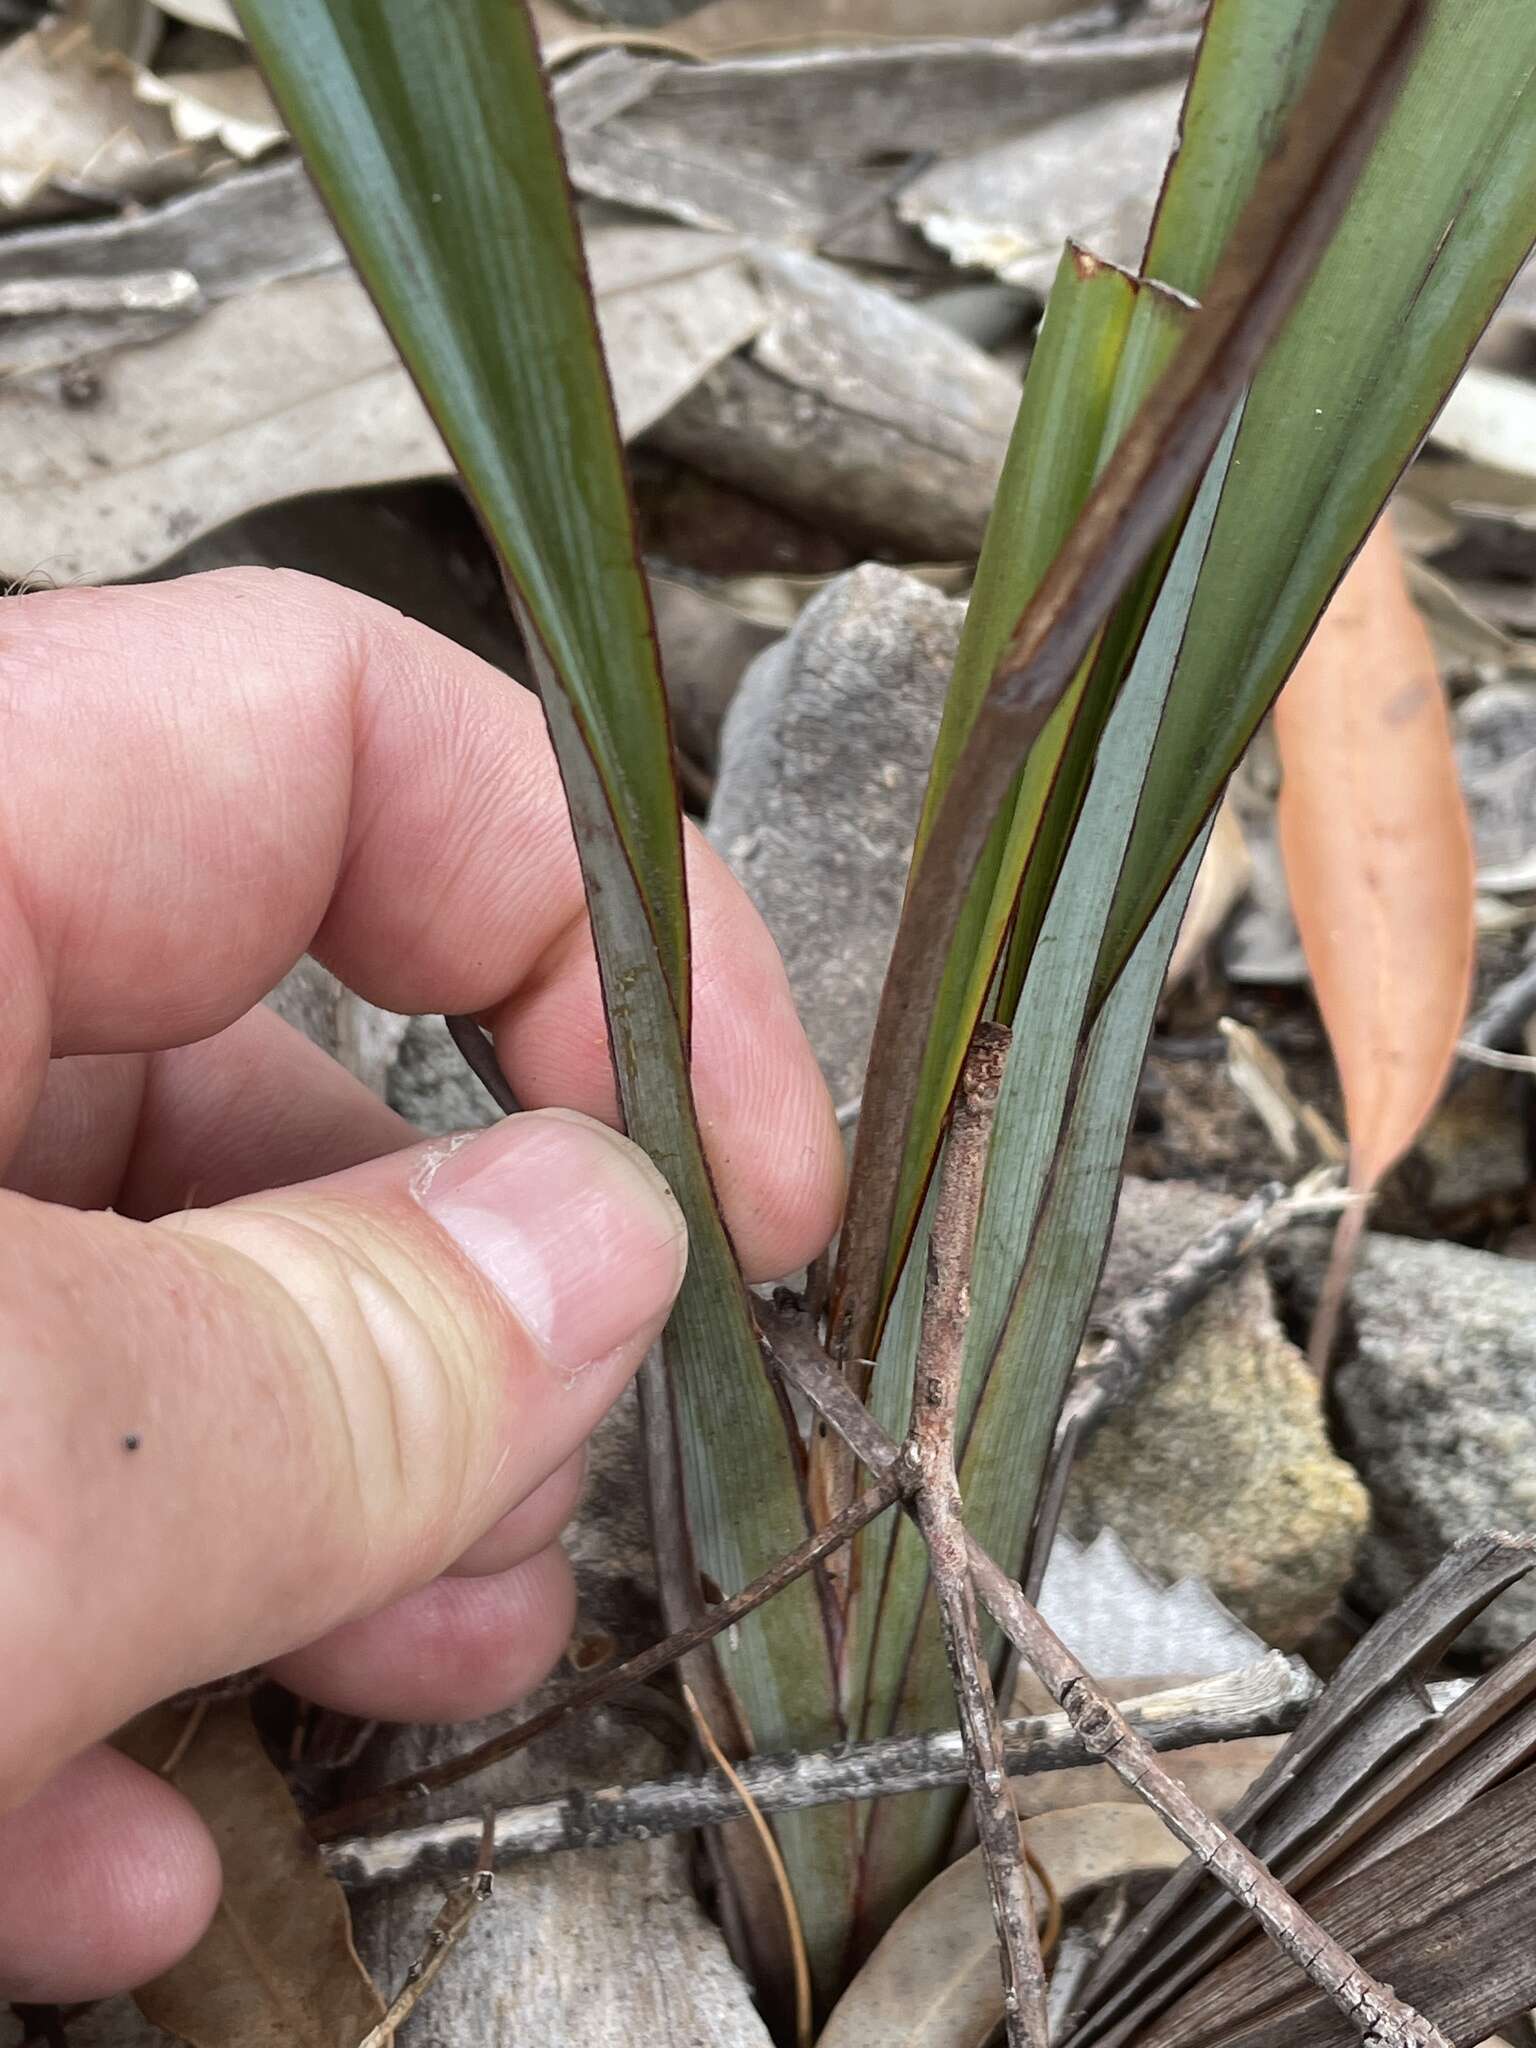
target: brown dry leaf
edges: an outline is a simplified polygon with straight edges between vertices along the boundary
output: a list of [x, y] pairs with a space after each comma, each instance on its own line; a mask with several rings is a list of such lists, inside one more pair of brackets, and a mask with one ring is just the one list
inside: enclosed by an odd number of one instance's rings
[[384, 2014], [384, 2002], [356, 1956], [346, 1898], [319, 1861], [281, 1774], [266, 1755], [244, 1699], [207, 1703], [190, 1741], [185, 1741], [186, 1709], [164, 1705], [138, 1718], [117, 1737], [117, 1747], [157, 1771], [183, 1747], [168, 1776], [200, 1812], [217, 1842], [224, 1873], [224, 1889], [214, 1920], [200, 1943], [181, 1963], [134, 1994], [146, 2018], [197, 2048], [354, 2048]]
[[1295, 914], [1345, 1095], [1352, 1188], [1366, 1193], [1412, 1143], [1446, 1080], [1469, 1000], [1475, 939], [1475, 873], [1471, 836], [1456, 769], [1449, 718], [1428, 634], [1408, 594], [1397, 544], [1385, 522], [1377, 528], [1338, 591], [1276, 707], [1275, 722], [1284, 778], [1278, 805], [1279, 833]]
[[[838, 2003], [817, 2048], [984, 2048], [1001, 2026], [1003, 2010], [996, 1937], [979, 1850], [942, 1871], [898, 1918]], [[1168, 1872], [1184, 1860], [1185, 1851], [1149, 1807], [1115, 1802], [1083, 1805], [1038, 1816], [1023, 1825], [1024, 1842], [1065, 1912], [1086, 1894], [1123, 1875]], [[1042, 1920], [1047, 1908], [1037, 1889], [1037, 1903]]]
[[[1363, 1199], [1412, 1144], [1444, 1086], [1466, 1016], [1475, 953], [1476, 885], [1473, 844], [1456, 766], [1447, 708], [1427, 627], [1409, 595], [1401, 554], [1388, 521], [1380, 523], [1346, 576], [1275, 708], [1275, 733], [1284, 773], [1276, 817], [1293, 910], [1340, 1077], [1350, 1149], [1349, 1187]], [[1318, 1372], [1325, 1370], [1364, 1214], [1364, 1199], [1343, 1214], [1314, 1324], [1309, 1354]]]

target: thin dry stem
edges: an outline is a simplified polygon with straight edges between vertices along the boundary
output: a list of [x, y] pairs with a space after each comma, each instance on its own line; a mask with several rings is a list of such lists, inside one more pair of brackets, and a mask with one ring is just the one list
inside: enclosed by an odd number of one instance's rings
[[1008, 2048], [1047, 2048], [1045, 1974], [1017, 1817], [1009, 1792], [1003, 1742], [988, 1665], [982, 1649], [975, 1591], [967, 1561], [953, 1441], [970, 1305], [970, 1279], [990, 1135], [1011, 1034], [1003, 1026], [981, 1025], [968, 1052], [941, 1166], [928, 1252], [924, 1303], [907, 1450], [917, 1477], [916, 1519], [927, 1547], [966, 1756], [972, 1803], [997, 1933]]
[[[568, 1850], [603, 1848], [678, 1832], [715, 1828], [746, 1819], [746, 1802], [730, 1781], [714, 1772], [637, 1784], [568, 1790], [495, 1813], [495, 1865]], [[768, 1814], [964, 1784], [969, 1770], [960, 1731], [945, 1729], [790, 1755], [755, 1755], [736, 1766], [737, 1777], [761, 1812]], [[1317, 1695], [1317, 1683], [1305, 1668], [1274, 1651], [1251, 1666], [1125, 1703], [1121, 1711], [1157, 1750], [1174, 1750], [1231, 1739], [1288, 1732], [1297, 1726]], [[481, 1833], [478, 1817], [456, 1817], [397, 1831], [345, 1838], [325, 1845], [322, 1860], [340, 1882], [353, 1887], [448, 1878], [473, 1867]], [[1003, 1722], [1006, 1767], [1011, 1777], [1074, 1768], [1094, 1759], [1064, 1714], [1056, 1712]]]
[[523, 1748], [575, 1712], [593, 1709], [693, 1652], [758, 1607], [851, 1537], [898, 1498], [898, 1480], [887, 1476], [858, 1496], [845, 1512], [732, 1597], [713, 1607], [693, 1625], [679, 1630], [641, 1653], [576, 1685], [540, 1711], [472, 1749], [312, 1820], [309, 1830], [318, 1841], [328, 1841], [356, 1831], [500, 1761]]
[[792, 1888], [777, 1842], [761, 1809], [720, 1746], [690, 1687], [682, 1686], [683, 1697], [703, 1743], [715, 1765], [741, 1798], [770, 1865], [782, 1904], [793, 1963], [797, 2048], [810, 2048], [813, 2029], [811, 1979], [803, 1929]]
[[479, 1865], [471, 1878], [453, 1889], [435, 1918], [421, 1950], [382, 2018], [366, 2035], [358, 2048], [391, 2048], [398, 2030], [426, 1993], [469, 1926], [480, 1906], [491, 1897], [494, 1885], [491, 1863], [493, 1820], [488, 1814], [483, 1827]]

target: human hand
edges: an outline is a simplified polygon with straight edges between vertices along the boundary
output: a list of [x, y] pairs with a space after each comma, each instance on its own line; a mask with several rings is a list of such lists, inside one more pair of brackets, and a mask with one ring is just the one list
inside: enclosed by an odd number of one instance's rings
[[[556, 1539], [579, 1494], [583, 1444], [660, 1329], [683, 1273], [685, 1229], [658, 1175], [610, 1126], [616, 1117], [601, 1005], [574, 849], [537, 702], [475, 658], [371, 601], [287, 573], [228, 571], [152, 588], [53, 592], [0, 605], [0, 1015], [0, 1262], [0, 1994], [27, 2000], [88, 1998], [153, 1976], [197, 1938], [218, 1896], [214, 1844], [182, 1796], [100, 1739], [167, 1694], [258, 1663], [312, 1699], [368, 1716], [449, 1720], [502, 1708], [553, 1668], [573, 1621], [572, 1580]], [[694, 834], [688, 846], [695, 948], [694, 1080], [712, 1168], [745, 1265], [762, 1278], [803, 1263], [834, 1228], [843, 1166], [831, 1109], [768, 935], [722, 865]], [[386, 1008], [481, 1014], [525, 1113], [467, 1142], [429, 1143], [259, 1002], [305, 949]]]

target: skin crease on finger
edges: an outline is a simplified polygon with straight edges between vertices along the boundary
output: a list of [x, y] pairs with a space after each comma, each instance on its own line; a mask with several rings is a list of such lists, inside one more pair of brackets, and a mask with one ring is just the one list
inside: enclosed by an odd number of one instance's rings
[[[0, 1148], [19, 1137], [9, 1181], [48, 1199], [148, 1218], [377, 1160], [416, 1135], [254, 1002], [307, 945], [372, 1000], [401, 1009], [469, 1009], [483, 1014], [522, 1100], [615, 1115], [599, 992], [564, 805], [535, 702], [489, 668], [383, 608], [302, 577], [231, 571], [153, 590], [62, 593], [8, 603], [0, 613], [0, 704], [11, 743], [0, 803], [0, 1027], [19, 1054], [0, 1083]], [[764, 1278], [803, 1261], [830, 1234], [841, 1193], [841, 1148], [773, 946], [722, 865], [692, 833], [687, 847], [695, 941], [695, 1080], [706, 1147], [745, 1265]], [[36, 1907], [46, 1925], [24, 1967], [0, 1940], [0, 1989], [75, 1997], [132, 1980], [155, 1944], [172, 1953], [211, 1907], [207, 1837], [158, 1780], [104, 1803], [77, 1760], [0, 1824], [0, 1931]], [[293, 1653], [289, 1676], [342, 1703], [436, 1718], [503, 1704], [548, 1669], [569, 1626], [569, 1570], [548, 1541], [577, 1485], [556, 1472], [471, 1548], [449, 1577]], [[41, 1811], [99, 1870], [119, 1868], [99, 1834], [108, 1813], [136, 1906], [133, 1941], [105, 1905], [82, 1940], [79, 1878], [38, 1860], [27, 1831]]]

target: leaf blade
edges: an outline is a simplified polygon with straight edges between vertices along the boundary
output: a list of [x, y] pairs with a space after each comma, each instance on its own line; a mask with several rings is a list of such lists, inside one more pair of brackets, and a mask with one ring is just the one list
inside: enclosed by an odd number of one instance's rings
[[865, 1101], [833, 1300], [833, 1347], [843, 1358], [867, 1356], [879, 1318], [879, 1295], [851, 1296], [848, 1277], [881, 1268], [891, 1237], [898, 1190], [888, 1128], [904, 1125], [944, 956], [943, 943], [1014, 773], [1069, 686], [1101, 623], [1147, 560], [1213, 451], [1234, 403], [1290, 310], [1339, 215], [1410, 58], [1425, 0], [1341, 0], [1275, 154], [1266, 162], [1179, 351], [1126, 430], [1115, 461], [1095, 486], [1003, 654], [913, 871], [877, 1018], [871, 1066], [881, 1077], [881, 1102]]
[[[662, 1474], [659, 1494], [687, 1519], [698, 1567], [732, 1591], [802, 1540], [807, 1528], [794, 1446], [762, 1363], [742, 1278], [715, 1201], [688, 1080], [689, 948], [682, 837], [665, 700], [612, 404], [560, 148], [526, 9], [495, 0], [424, 9], [416, 0], [240, 0], [248, 35], [359, 268], [477, 503], [515, 596], [539, 680], [579, 845], [624, 1123], [666, 1173], [689, 1221], [690, 1268], [665, 1340], [681, 1421], [682, 1485]], [[836, 1738], [841, 1727], [816, 1589], [805, 1579], [746, 1621], [722, 1656], [754, 1740], [771, 1747]], [[821, 1976], [830, 1969], [847, 1875], [846, 1830], [818, 1815], [778, 1829], [810, 1923], [822, 1934]]]
[[[1536, 18], [1516, 0], [1435, 0], [1421, 56], [1363, 175], [1357, 200], [1251, 392], [1236, 464], [1242, 488], [1233, 493], [1212, 543], [1212, 569], [1200, 595], [1168, 725], [1159, 741], [1097, 978], [1101, 1001], [1194, 829], [1288, 674], [1341, 574], [1449, 391], [1467, 355], [1532, 246], [1536, 209]], [[1212, 225], [1212, 193], [1189, 184], [1178, 209], [1160, 215], [1152, 256], [1183, 288], [1198, 292]], [[1282, 39], [1310, 34], [1311, 0], [1278, 0], [1265, 14], [1265, 33]], [[1209, 185], [1224, 208], [1243, 165], [1225, 158]], [[1192, 140], [1173, 172], [1191, 179]]]
[[1275, 706], [1275, 734], [1284, 773], [1276, 818], [1292, 904], [1344, 1093], [1352, 1188], [1366, 1193], [1412, 1144], [1443, 1086], [1455, 1054], [1470, 994], [1475, 951], [1475, 862], [1446, 706], [1428, 633], [1410, 598], [1391, 528], [1383, 521], [1357, 556]]

